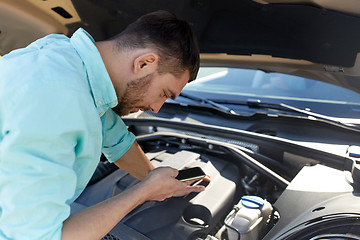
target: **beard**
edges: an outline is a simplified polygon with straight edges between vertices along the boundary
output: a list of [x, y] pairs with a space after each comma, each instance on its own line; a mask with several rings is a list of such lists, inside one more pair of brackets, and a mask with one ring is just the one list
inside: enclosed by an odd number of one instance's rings
[[114, 112], [120, 116], [123, 116], [129, 114], [132, 110], [141, 109], [145, 111], [149, 110], [149, 107], [140, 105], [139, 104], [144, 98], [146, 91], [150, 85], [153, 79], [153, 74], [149, 74], [145, 76], [144, 77], [133, 80], [128, 83], [127, 84], [126, 89], [124, 95], [120, 98], [118, 100], [118, 105], [113, 108], [112, 108]]

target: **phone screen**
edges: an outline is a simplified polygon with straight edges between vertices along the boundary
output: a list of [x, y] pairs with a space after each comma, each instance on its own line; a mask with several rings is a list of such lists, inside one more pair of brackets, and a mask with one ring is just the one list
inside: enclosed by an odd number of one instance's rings
[[193, 168], [186, 169], [182, 170], [179, 170], [179, 174], [175, 178], [181, 181], [198, 180], [204, 178], [206, 175], [200, 167], [195, 167]]

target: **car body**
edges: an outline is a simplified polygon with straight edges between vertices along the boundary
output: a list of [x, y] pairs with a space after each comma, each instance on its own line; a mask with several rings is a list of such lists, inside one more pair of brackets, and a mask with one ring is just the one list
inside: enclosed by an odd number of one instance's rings
[[[168, 10], [190, 22], [198, 39], [201, 53], [201, 68], [197, 79], [186, 86], [178, 98], [168, 100], [157, 114], [142, 111], [123, 117], [124, 121], [155, 166], [171, 166], [178, 169], [201, 167], [211, 180], [197, 183], [207, 185], [204, 192], [158, 202], [147, 202], [134, 210], [119, 223], [105, 239], [290, 239], [360, 239], [360, 9], [360, 0], [327, 1], [315, 0], [227, 0], [223, 1], [201, 0], [168, 1], [110, 0], [0, 0], [0, 56], [28, 44], [34, 40], [51, 33], [70, 35], [81, 26], [98, 41], [115, 35], [142, 14], [159, 9]], [[135, 178], [111, 165], [102, 157], [99, 168], [103, 173], [101, 178], [93, 179], [75, 204], [74, 208], [87, 207], [123, 191], [137, 183]]]

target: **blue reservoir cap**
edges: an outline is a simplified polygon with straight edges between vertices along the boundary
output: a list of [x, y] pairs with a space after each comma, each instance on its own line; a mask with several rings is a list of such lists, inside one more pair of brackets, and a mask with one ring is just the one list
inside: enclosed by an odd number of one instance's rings
[[360, 146], [359, 146], [351, 145], [353, 146], [349, 146], [347, 151], [348, 151], [349, 156], [352, 157], [356, 158], [360, 158]]
[[261, 208], [264, 204], [265, 203], [263, 199], [261, 197], [255, 196], [243, 196], [242, 198], [241, 196], [241, 201], [242, 205], [248, 208], [251, 208], [256, 209]]

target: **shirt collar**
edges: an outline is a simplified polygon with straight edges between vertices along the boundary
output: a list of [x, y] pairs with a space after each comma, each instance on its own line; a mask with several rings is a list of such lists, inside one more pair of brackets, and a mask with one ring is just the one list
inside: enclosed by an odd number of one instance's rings
[[73, 35], [70, 40], [72, 44], [80, 56], [84, 64], [86, 70], [89, 83], [93, 96], [94, 102], [101, 117], [105, 113], [108, 108], [111, 108], [117, 105], [117, 96], [115, 90], [108, 73], [103, 62], [100, 54], [94, 43], [95, 42], [91, 35], [81, 28], [79, 28]]

